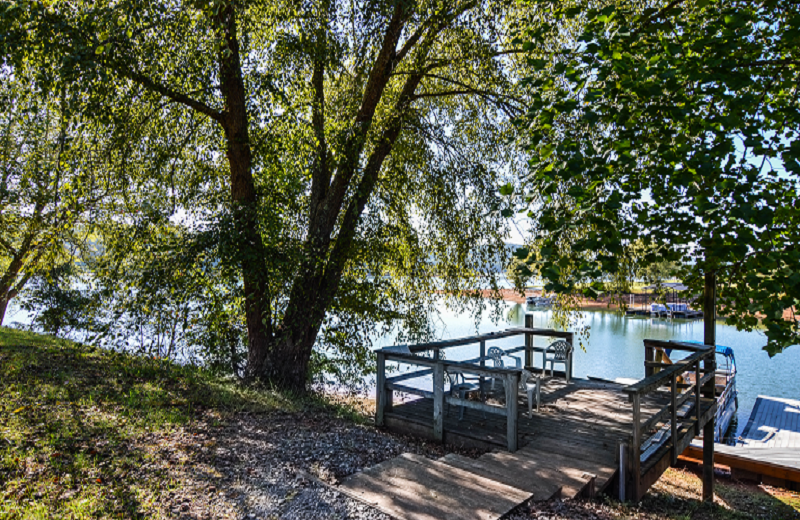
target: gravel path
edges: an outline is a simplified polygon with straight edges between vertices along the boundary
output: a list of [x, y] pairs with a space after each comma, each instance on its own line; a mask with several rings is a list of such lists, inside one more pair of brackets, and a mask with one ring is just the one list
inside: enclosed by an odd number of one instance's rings
[[[157, 500], [164, 517], [184, 519], [262, 519], [323, 519], [389, 520], [387, 516], [341, 494], [316, 480], [335, 485], [341, 478], [405, 452], [413, 452], [433, 458], [442, 457], [446, 452], [441, 445], [388, 434], [373, 428], [321, 413], [304, 412], [294, 414], [242, 415], [227, 421], [224, 426], [214, 427], [205, 422], [166, 434], [155, 434], [143, 439], [140, 448], [152, 453], [153, 464], [139, 469], [142, 479], [157, 472], [167, 484]], [[477, 456], [479, 452], [463, 450], [462, 455]]]

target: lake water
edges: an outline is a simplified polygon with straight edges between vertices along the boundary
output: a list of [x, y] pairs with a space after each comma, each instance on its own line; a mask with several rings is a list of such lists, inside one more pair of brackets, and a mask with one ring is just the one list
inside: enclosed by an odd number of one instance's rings
[[[703, 320], [686, 320], [621, 316], [611, 311], [584, 311], [584, 323], [590, 327], [590, 336], [584, 343], [585, 350], [576, 347], [574, 358], [574, 376], [584, 378], [589, 375], [609, 379], [620, 377], [640, 379], [644, 377], [644, 339], [683, 340], [703, 341]], [[761, 349], [767, 342], [761, 331], [741, 332], [719, 320], [717, 324], [717, 343], [734, 348], [737, 365], [737, 387], [739, 396], [738, 420], [728, 433], [739, 436], [746, 422], [758, 395], [800, 399], [800, 380], [797, 373], [800, 368], [800, 347], [794, 346], [771, 358]], [[534, 327], [553, 328], [552, 312], [548, 310], [534, 310], [523, 305], [505, 302], [502, 317], [498, 322], [493, 321], [488, 310], [476, 321], [473, 317], [454, 313], [442, 307], [439, 336], [442, 340], [501, 330], [510, 327], [523, 326], [526, 312], [533, 315]], [[447, 359], [460, 360], [476, 357], [478, 353], [477, 345], [447, 349]], [[520, 337], [499, 339], [488, 344], [507, 348], [524, 345], [524, 340]], [[546, 346], [547, 338], [536, 338], [536, 346]], [[380, 346], [389, 345], [393, 341], [389, 337], [382, 339]]]

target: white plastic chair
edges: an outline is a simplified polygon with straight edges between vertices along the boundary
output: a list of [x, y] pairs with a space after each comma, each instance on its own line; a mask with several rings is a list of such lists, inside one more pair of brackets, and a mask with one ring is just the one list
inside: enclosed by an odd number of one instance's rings
[[[500, 347], [492, 347], [488, 349], [487, 356], [492, 362], [495, 368], [505, 368], [504, 362], [502, 358], [507, 354]], [[517, 369], [521, 369], [521, 361], [518, 357], [508, 356], [515, 361], [515, 366]], [[492, 392], [495, 388], [495, 382], [500, 378], [492, 376], [491, 387]]]
[[543, 377], [535, 375], [528, 370], [522, 369], [519, 384], [519, 390], [525, 392], [527, 396], [528, 413], [532, 418], [534, 397], [535, 397], [536, 409], [538, 414], [540, 407], [541, 385]]
[[[451, 368], [449, 371], [445, 372], [445, 379], [449, 382], [451, 395], [457, 395], [461, 399], [465, 399], [468, 392], [481, 391], [480, 381], [476, 375], [473, 381], [473, 377], [467, 378], [464, 373]], [[465, 406], [460, 406], [459, 420], [463, 419]]]
[[557, 363], [565, 365], [566, 379], [568, 384], [572, 368], [572, 360], [573, 346], [568, 342], [564, 340], [557, 340], [547, 347], [544, 353], [542, 376], [546, 375], [547, 365], [549, 362], [551, 369], [551, 377], [554, 372], [554, 365]]

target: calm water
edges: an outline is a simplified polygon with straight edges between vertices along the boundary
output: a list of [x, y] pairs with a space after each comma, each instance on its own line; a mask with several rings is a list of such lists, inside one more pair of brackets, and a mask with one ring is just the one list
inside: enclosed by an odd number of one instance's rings
[[[644, 356], [643, 339], [703, 340], [703, 320], [675, 320], [620, 316], [612, 312], [602, 311], [585, 311], [584, 316], [585, 324], [590, 326], [590, 337], [584, 341], [585, 351], [577, 348], [574, 360], [574, 374], [578, 377], [594, 376], [611, 379], [621, 377], [640, 379], [644, 377]], [[758, 395], [766, 395], [796, 399], [800, 399], [800, 380], [797, 376], [800, 368], [800, 347], [794, 346], [771, 359], [762, 349], [767, 340], [762, 332], [741, 332], [719, 320], [716, 331], [718, 344], [734, 348], [738, 368], [737, 385], [739, 396], [738, 421], [736, 435], [741, 433]], [[522, 305], [506, 302], [502, 318], [495, 323], [487, 310], [476, 323], [473, 317], [455, 314], [446, 309], [442, 309], [439, 335], [442, 339], [462, 337], [481, 332], [497, 331], [513, 326], [523, 326], [525, 312], [533, 314], [535, 327], [552, 328], [551, 311], [529, 309]], [[447, 358], [453, 360], [468, 359], [477, 355], [477, 346], [447, 349]], [[521, 336], [488, 343], [507, 348], [524, 344]], [[546, 346], [547, 338], [536, 338], [536, 346]], [[385, 338], [381, 346], [391, 344], [391, 338]], [[540, 363], [538, 355], [535, 362]]]

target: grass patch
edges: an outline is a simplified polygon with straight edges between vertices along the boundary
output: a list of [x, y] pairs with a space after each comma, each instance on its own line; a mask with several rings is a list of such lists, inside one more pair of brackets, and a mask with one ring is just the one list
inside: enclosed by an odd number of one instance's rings
[[182, 366], [166, 361], [101, 350], [60, 339], [0, 327], [0, 510], [0, 519], [23, 518], [143, 518], [152, 516], [151, 499], [165, 484], [157, 473], [144, 480], [127, 479], [130, 472], [147, 466], [154, 455], [143, 447], [148, 437], [187, 425], [202, 417], [207, 424], [221, 423], [231, 414], [242, 412], [265, 413], [279, 410], [291, 412], [304, 404], [269, 391], [245, 388], [235, 382], [223, 380], [195, 367]]

